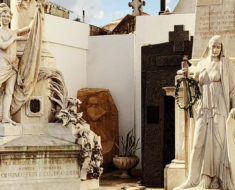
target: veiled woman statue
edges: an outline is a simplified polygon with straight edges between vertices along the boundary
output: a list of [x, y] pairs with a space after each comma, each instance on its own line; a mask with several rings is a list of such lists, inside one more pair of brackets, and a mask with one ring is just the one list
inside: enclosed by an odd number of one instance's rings
[[[0, 3], [0, 19], [1, 23], [0, 34], [0, 85], [2, 93], [1, 95], [1, 99], [2, 123], [9, 123], [15, 125], [16, 123], [10, 119], [10, 107], [11, 109], [11, 114], [16, 113], [28, 99], [32, 92], [37, 81], [39, 70], [40, 65], [41, 45], [42, 41], [41, 16], [40, 12], [41, 8], [39, 3], [38, 5], [34, 20], [29, 26], [22, 29], [12, 30], [8, 27], [12, 17], [12, 13], [9, 7], [4, 3]], [[17, 55], [16, 41], [18, 37], [26, 34], [30, 32], [23, 55], [19, 63]]]
[[200, 184], [206, 189], [216, 189], [235, 190], [232, 179], [228, 155], [226, 128], [226, 121], [230, 113], [233, 118], [235, 118], [235, 93], [235, 77], [233, 72], [232, 74], [232, 64], [229, 59], [225, 57], [223, 49], [223, 44], [220, 36], [216, 35], [210, 39], [206, 52], [202, 60], [198, 64], [193, 77], [198, 81], [201, 91], [202, 96], [197, 109], [197, 115], [194, 136], [193, 147], [190, 160], [189, 173], [187, 181], [182, 185], [174, 189], [177, 190], [186, 189], [198, 186]]

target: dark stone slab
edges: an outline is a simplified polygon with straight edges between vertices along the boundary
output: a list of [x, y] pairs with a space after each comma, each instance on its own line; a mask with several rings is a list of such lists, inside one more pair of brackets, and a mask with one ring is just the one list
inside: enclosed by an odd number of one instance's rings
[[174, 32], [169, 32], [169, 40], [170, 42], [174, 42], [174, 51], [184, 51], [184, 42], [189, 40], [189, 31], [184, 31], [184, 25], [175, 25], [174, 28]]
[[[171, 42], [142, 47], [142, 183], [144, 186], [155, 187], [164, 187], [164, 169], [166, 164], [169, 164], [174, 157], [175, 146], [174, 133], [174, 111], [175, 101], [173, 97], [167, 97], [164, 90], [161, 88], [168, 86], [174, 86], [176, 72], [181, 68], [181, 62], [186, 54], [191, 59], [192, 49], [192, 41], [185, 41], [185, 38], [181, 38], [182, 41], [178, 43], [183, 43], [180, 47], [182, 51], [175, 51], [179, 50], [175, 43]], [[182, 26], [175, 26], [176, 31], [178, 31], [180, 36], [187, 36], [182, 29]], [[180, 30], [184, 34], [180, 35]], [[172, 39], [174, 39], [172, 33]]]

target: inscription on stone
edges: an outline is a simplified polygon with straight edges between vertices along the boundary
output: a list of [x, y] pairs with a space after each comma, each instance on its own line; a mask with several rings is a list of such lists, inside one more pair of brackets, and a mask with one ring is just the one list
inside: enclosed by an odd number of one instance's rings
[[6, 180], [6, 179], [10, 180], [29, 179], [62, 178], [69, 178], [73, 177], [75, 178], [79, 177], [79, 170], [78, 163], [77, 159], [54, 159], [46, 160], [48, 159], [40, 160], [23, 159], [21, 160], [6, 160], [1, 162], [0, 169], [0, 180]]
[[234, 18], [235, 13], [235, 9], [232, 7], [231, 6], [230, 10], [222, 10], [218, 8], [214, 7], [210, 7], [210, 12], [203, 12], [199, 17], [199, 27], [195, 29], [198, 34], [197, 37], [201, 37], [203, 39], [207, 39], [216, 34], [221, 35], [227, 38], [234, 39], [235, 37], [235, 16]]
[[[197, 5], [196, 18], [195, 33], [194, 40], [193, 55], [193, 59], [200, 59], [203, 55], [205, 51], [205, 47], [207, 47], [208, 42], [211, 37], [215, 35], [221, 35], [224, 45], [224, 49], [226, 49], [225, 53], [227, 57], [235, 57], [235, 51], [234, 53], [235, 43], [235, 1], [228, 1], [224, 0], [221, 4], [219, 3], [208, 3], [208, 5], [202, 6]], [[208, 0], [204, 2], [209, 2]]]
[[197, 3], [198, 6], [209, 5], [222, 4], [222, 0], [198, 0]]

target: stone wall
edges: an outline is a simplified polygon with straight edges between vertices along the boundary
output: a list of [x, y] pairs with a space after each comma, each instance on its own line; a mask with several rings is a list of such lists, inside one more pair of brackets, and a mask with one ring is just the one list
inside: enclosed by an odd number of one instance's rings
[[[87, 83], [87, 72], [86, 67], [87, 63], [88, 43], [88, 37], [90, 32], [88, 24], [77, 22], [70, 20], [68, 20], [50, 15], [46, 15], [45, 19], [45, 23], [46, 29], [45, 31], [46, 45], [48, 49], [56, 59], [57, 64], [57, 68], [62, 71], [67, 85], [68, 91], [70, 96], [75, 97], [77, 96], [77, 90], [86, 87]], [[54, 31], [56, 27], [56, 32]]]

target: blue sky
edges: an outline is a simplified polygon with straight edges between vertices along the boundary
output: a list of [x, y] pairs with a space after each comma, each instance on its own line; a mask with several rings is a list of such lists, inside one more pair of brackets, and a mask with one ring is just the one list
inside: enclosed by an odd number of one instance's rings
[[[80, 18], [82, 14], [82, 10], [86, 10], [86, 23], [92, 24], [98, 26], [103, 26], [107, 24], [111, 21], [122, 17], [132, 12], [132, 9], [128, 6], [128, 2], [132, 1], [130, 0], [50, 0], [50, 1], [58, 4], [74, 12], [71, 16], [73, 18], [79, 16]], [[157, 15], [159, 11], [160, 7], [160, 0], [145, 0], [146, 4], [143, 11], [151, 15]], [[172, 11], [179, 0], [166, 0], [167, 4], [167, 8], [168, 6]]]

